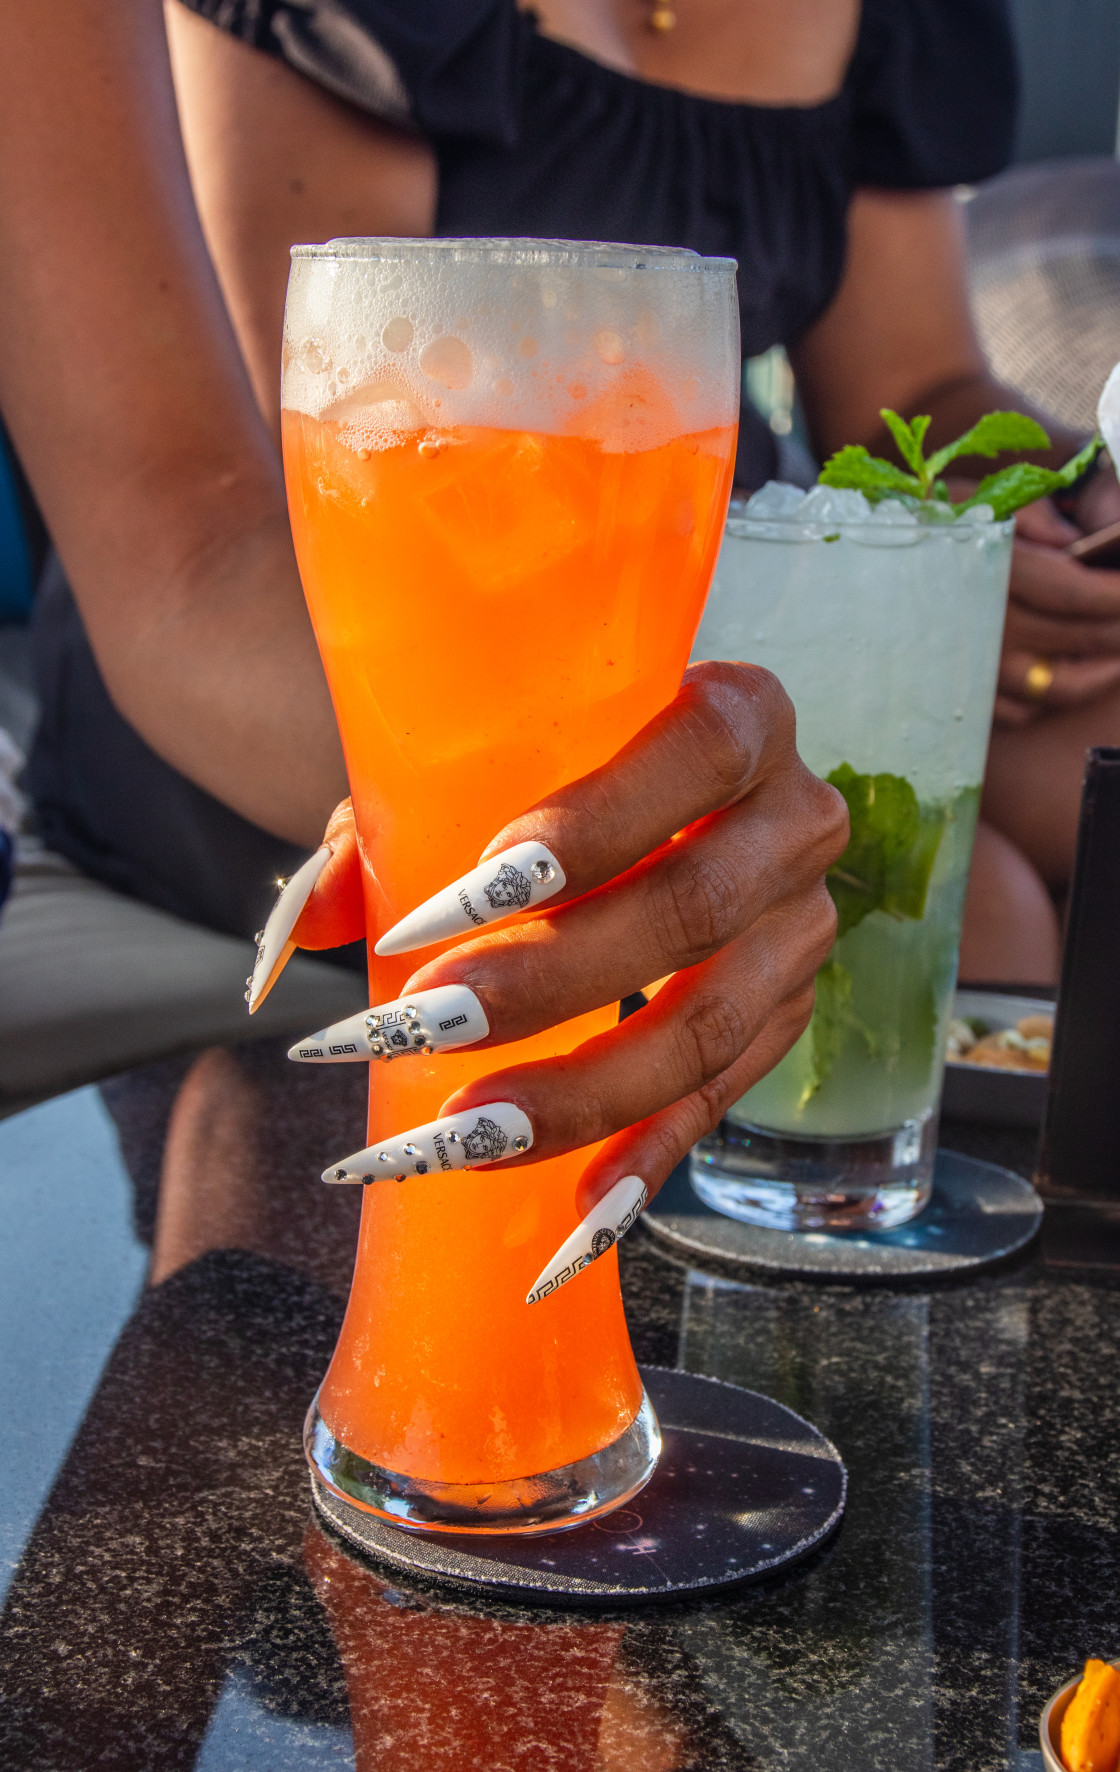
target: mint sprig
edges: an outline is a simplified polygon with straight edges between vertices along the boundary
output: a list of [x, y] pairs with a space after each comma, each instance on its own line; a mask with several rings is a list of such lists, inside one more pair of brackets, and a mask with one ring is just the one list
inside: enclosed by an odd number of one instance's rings
[[[913, 501], [945, 500], [944, 471], [953, 460], [967, 456], [995, 457], [1005, 452], [1049, 447], [1050, 439], [1041, 425], [1027, 415], [1013, 412], [990, 412], [954, 441], [926, 458], [924, 444], [931, 420], [927, 415], [917, 416], [909, 422], [886, 407], [880, 412], [910, 473], [884, 458], [872, 456], [863, 445], [845, 445], [828, 460], [819, 477], [820, 484], [861, 491], [872, 503], [891, 496]], [[1097, 435], [1060, 470], [1050, 470], [1028, 462], [1013, 463], [984, 478], [970, 498], [951, 507], [957, 515], [982, 505], [990, 506], [997, 521], [1002, 520], [1038, 498], [1069, 487], [1090, 465], [1103, 444]]]
[[944, 809], [922, 807], [910, 782], [895, 774], [860, 774], [845, 762], [832, 771], [826, 779], [842, 793], [849, 811], [850, 835], [845, 852], [827, 872], [826, 881], [838, 913], [838, 941], [873, 911], [880, 910], [898, 919], [923, 919], [929, 880], [945, 826]]

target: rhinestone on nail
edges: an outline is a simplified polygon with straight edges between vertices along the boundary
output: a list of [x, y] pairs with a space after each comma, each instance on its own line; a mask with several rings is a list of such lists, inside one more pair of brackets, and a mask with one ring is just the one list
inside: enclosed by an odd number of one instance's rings
[[407, 1017], [418, 1017], [419, 1011], [414, 1004], [404, 1004], [404, 1012]]
[[375, 1040], [371, 1040], [370, 1045], [370, 1049], [373, 1054], [378, 1056], [382, 1055], [385, 1049], [382, 1042]]
[[423, 1161], [418, 1161], [414, 1166], [416, 1175], [423, 1175], [429, 1173], [429, 1165]]
[[247, 989], [244, 993], [244, 1000], [248, 1003], [251, 999], [251, 990]]
[[413, 1044], [416, 1047], [429, 1052], [431, 1048], [426, 1045], [426, 1037], [423, 1033], [419, 1033], [414, 1036]]
[[421, 1155], [421, 1151], [420, 1147], [413, 1143], [408, 1143], [403, 1148], [404, 1154], [410, 1157], [417, 1157]]
[[393, 1159], [391, 1153], [386, 1151], [380, 1151], [377, 1158], [379, 1163], [390, 1163]]
[[381, 1024], [381, 1017], [371, 1012], [366, 1018], [366, 1025], [373, 1028], [380, 1028]]
[[449, 1130], [447, 1134], [447, 1142], [453, 1144], [457, 1144], [461, 1143], [461, 1137], [456, 1130]]
[[527, 1139], [523, 1136], [518, 1136], [512, 1142], [514, 1151], [522, 1152], [529, 1148]]
[[245, 983], [247, 988], [251, 988], [253, 981], [253, 976], [252, 974], [246, 977]]
[[348, 1179], [348, 1174], [345, 1168], [339, 1168], [334, 1172], [336, 1181], [344, 1181]]
[[376, 1176], [373, 1174], [365, 1174], [360, 1178], [363, 1185], [368, 1185], [372, 1183], [376, 1180]]
[[256, 932], [253, 938], [255, 944], [259, 946], [263, 938], [264, 931], [263, 929]]
[[429, 1044], [424, 1044], [420, 1049], [424, 1055], [432, 1055], [434, 1048]]
[[394, 1178], [398, 1183], [403, 1182], [407, 1177], [403, 1172], [397, 1174]]
[[551, 863], [543, 859], [539, 859], [531, 864], [530, 872], [535, 882], [539, 884], [549, 883], [555, 876], [555, 869]]

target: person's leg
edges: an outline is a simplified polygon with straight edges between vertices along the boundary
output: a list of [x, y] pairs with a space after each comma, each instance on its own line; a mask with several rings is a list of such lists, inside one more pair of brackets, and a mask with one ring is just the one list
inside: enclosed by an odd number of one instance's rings
[[1113, 691], [1084, 707], [1047, 714], [1024, 728], [993, 728], [983, 795], [983, 817], [1028, 857], [1052, 890], [1061, 893], [1068, 886], [1073, 869], [1086, 750], [1093, 745], [1120, 745], [1120, 691]]
[[999, 832], [983, 822], [978, 826], [966, 901], [959, 970], [962, 981], [1051, 985], [1057, 982], [1061, 941], [1057, 914], [1042, 877], [1026, 856]]

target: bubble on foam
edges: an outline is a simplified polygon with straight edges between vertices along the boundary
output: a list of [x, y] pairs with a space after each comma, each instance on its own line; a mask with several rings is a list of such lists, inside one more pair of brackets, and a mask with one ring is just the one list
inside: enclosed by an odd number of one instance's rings
[[332, 358], [324, 343], [313, 336], [303, 340], [297, 351], [297, 360], [310, 374], [317, 375], [328, 373], [332, 366]]
[[381, 342], [387, 351], [396, 354], [407, 350], [415, 334], [412, 322], [406, 316], [396, 316], [384, 325], [381, 332]]
[[295, 249], [285, 322], [283, 399], [286, 407], [339, 422], [354, 447], [385, 448], [408, 433], [467, 424], [593, 436], [611, 450], [651, 448], [681, 433], [732, 423], [737, 415], [738, 379], [734, 285], [727, 260], [718, 267], [672, 248], [586, 248], [567, 242], [417, 242], [388, 240], [335, 242], [327, 249]]
[[461, 391], [470, 387], [473, 377], [473, 358], [470, 350], [463, 340], [452, 335], [444, 335], [434, 339], [420, 351], [418, 361], [423, 374], [450, 391]]
[[593, 342], [596, 353], [606, 365], [618, 365], [624, 361], [626, 354], [625, 341], [620, 333], [609, 328], [600, 328], [594, 335]]

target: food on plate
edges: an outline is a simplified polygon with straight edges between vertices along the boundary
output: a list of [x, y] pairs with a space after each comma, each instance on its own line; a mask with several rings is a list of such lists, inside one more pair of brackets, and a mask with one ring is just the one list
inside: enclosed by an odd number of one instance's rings
[[950, 1021], [946, 1054], [950, 1062], [975, 1064], [989, 1067], [1043, 1073], [1049, 1069], [1054, 1019], [1050, 1014], [1030, 1014], [1019, 1019], [1014, 1027], [994, 1029], [978, 1018], [963, 1019], [955, 1018]]
[[1061, 1757], [1067, 1772], [1116, 1772], [1120, 1758], [1120, 1670], [1102, 1660], [1090, 1658], [1086, 1662], [1083, 1676], [1062, 1719], [1060, 1734]]

